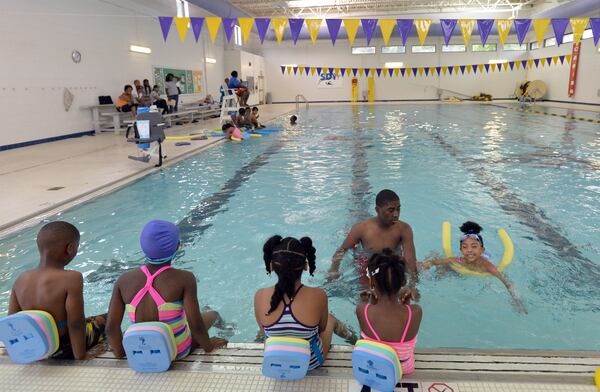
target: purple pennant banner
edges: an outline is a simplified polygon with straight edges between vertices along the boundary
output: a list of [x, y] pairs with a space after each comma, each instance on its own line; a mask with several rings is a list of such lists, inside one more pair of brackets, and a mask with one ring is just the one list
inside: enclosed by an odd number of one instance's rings
[[541, 60], [537, 59], [532, 60], [534, 61], [536, 68], [539, 66], [539, 61]]
[[405, 74], [405, 68], [400, 68], [400, 71], [403, 77]]
[[164, 40], [166, 42], [172, 23], [173, 19], [173, 17], [158, 17], [160, 25]]
[[441, 67], [437, 66], [436, 68], [435, 66], [436, 73], [437, 71], [438, 76], [440, 75]]
[[299, 35], [304, 23], [304, 19], [300, 18], [289, 18], [288, 20], [289, 22], [291, 33], [292, 38], [294, 43], [294, 45], [296, 45]]
[[486, 44], [488, 37], [494, 23], [494, 19], [478, 19], [477, 21], [478, 29], [483, 46], [484, 45]]
[[444, 39], [445, 44], [446, 46], [448, 45], [452, 35], [457, 23], [457, 19], [440, 19], [440, 22]]
[[345, 75], [346, 70], [345, 68], [341, 68], [340, 71], [343, 78]]
[[489, 70], [490, 64], [486, 64], [488, 63], [484, 64], [484, 65], [486, 72], [486, 73], [490, 71]]
[[376, 71], [379, 78], [381, 75], [381, 73], [382, 69], [380, 68], [376, 68]]
[[524, 70], [526, 68], [527, 64], [527, 60], [523, 60], [522, 59], [521, 64]]
[[354, 77], [357, 75], [358, 69], [359, 68], [352, 68], [352, 72]]
[[595, 47], [597, 45], [600, 38], [600, 18], [590, 18], [589, 23], [591, 27], [593, 35], [594, 43]]
[[478, 69], [478, 66], [475, 64], [473, 64], [472, 67], [474, 74], [476, 74]]
[[513, 70], [515, 62], [514, 61], [510, 61], [509, 64], [511, 70]]
[[554, 32], [558, 47], [559, 46], [563, 43], [563, 37], [566, 29], [569, 23], [569, 19], [567, 18], [556, 18], [551, 20], [551, 22]]
[[293, 69], [295, 75], [296, 75], [298, 70], [298, 66], [294, 66]]
[[425, 67], [424, 70], [426, 76], [428, 76], [429, 72], [429, 67]]
[[370, 70], [370, 68], [365, 68], [364, 71], [365, 75], [368, 77]]
[[197, 43], [201, 32], [204, 20], [204, 18], [202, 17], [190, 17], [190, 23], [194, 34], [195, 40]]
[[256, 18], [255, 21], [261, 43], [262, 44], [263, 43], [267, 33], [271, 19], [269, 18]]
[[418, 69], [417, 67], [413, 67], [412, 70], [414, 76], [418, 75], [417, 74]]
[[333, 44], [334, 46], [336, 41], [342, 21], [342, 19], [336, 19], [326, 19], [326, 21], [330, 37]]
[[393, 74], [394, 69], [393, 68], [389, 68], [388, 71], [390, 78]]
[[519, 45], [522, 45], [523, 42], [526, 36], [526, 35], [530, 28], [532, 20], [530, 19], [515, 19], [513, 23], [515, 27], [517, 34]]
[[318, 67], [316, 68], [317, 74], [318, 75], [320, 75], [322, 70], [322, 67]]
[[412, 27], [413, 25], [413, 19], [397, 19], [397, 23], [402, 40], [403, 46], [406, 46], [406, 42], [409, 35]]
[[361, 21], [362, 26], [365, 37], [367, 42], [367, 46], [372, 38], [372, 37], [377, 26], [377, 19], [370, 19], [363, 18]]
[[548, 65], [551, 65], [552, 57], [547, 57], [546, 60]]
[[448, 70], [450, 75], [452, 75], [454, 67], [452, 66], [448, 66]]
[[223, 27], [225, 32], [226, 38], [227, 43], [229, 43], [231, 38], [234, 27], [237, 21], [237, 18], [222, 18]]
[[565, 55], [563, 55], [559, 56], [559, 57], [561, 64], [564, 64]]
[[280, 66], [282, 74], [286, 73], [285, 72], [286, 67], [284, 66]]
[[466, 66], [464, 65], [462, 65], [460, 66], [461, 74], [465, 74], [464, 73]]

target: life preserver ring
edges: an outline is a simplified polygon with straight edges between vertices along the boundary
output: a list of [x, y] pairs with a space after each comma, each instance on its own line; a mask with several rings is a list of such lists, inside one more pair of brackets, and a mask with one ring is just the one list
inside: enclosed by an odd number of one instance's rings
[[[499, 272], [501, 272], [509, 266], [512, 262], [514, 254], [514, 246], [512, 241], [504, 229], [499, 229], [498, 234], [504, 246], [504, 253], [500, 262], [496, 267]], [[451, 228], [450, 222], [444, 221], [442, 227], [442, 247], [447, 258], [454, 257], [452, 251]], [[483, 277], [494, 276], [487, 272], [481, 272], [473, 271], [457, 263], [449, 263], [450, 267], [455, 271], [464, 275]]]

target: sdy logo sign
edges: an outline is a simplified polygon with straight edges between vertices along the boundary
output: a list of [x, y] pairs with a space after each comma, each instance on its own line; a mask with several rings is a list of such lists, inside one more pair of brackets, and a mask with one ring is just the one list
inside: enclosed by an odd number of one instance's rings
[[319, 75], [320, 79], [320, 81], [323, 81], [336, 80], [337, 78], [335, 74], [331, 72], [327, 72], [329, 73], [322, 73]]

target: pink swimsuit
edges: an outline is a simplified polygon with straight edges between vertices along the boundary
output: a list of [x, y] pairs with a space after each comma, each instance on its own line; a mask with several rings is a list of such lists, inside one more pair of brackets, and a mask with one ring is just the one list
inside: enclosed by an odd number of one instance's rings
[[410, 305], [405, 305], [408, 311], [408, 319], [400, 342], [389, 342], [381, 340], [379, 336], [374, 329], [368, 318], [368, 309], [371, 304], [366, 304], [364, 311], [365, 320], [370, 329], [372, 334], [374, 335], [376, 339], [371, 338], [361, 331], [361, 335], [363, 339], [374, 341], [388, 345], [395, 349], [401, 363], [403, 374], [406, 375], [413, 373], [415, 370], [415, 363], [414, 352], [417, 336], [407, 342], [405, 340], [412, 318], [412, 311]]

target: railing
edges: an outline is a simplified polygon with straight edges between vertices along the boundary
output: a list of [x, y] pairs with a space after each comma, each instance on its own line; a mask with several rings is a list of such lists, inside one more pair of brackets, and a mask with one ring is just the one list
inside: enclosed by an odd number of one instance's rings
[[304, 95], [298, 94], [295, 99], [296, 107], [296, 111], [298, 111], [300, 107], [300, 103], [302, 102], [305, 104], [305, 108], [308, 109], [309, 105], [309, 101], [303, 96]]
[[470, 95], [455, 91], [442, 88], [437, 88], [437, 91], [438, 97], [441, 101], [442, 94], [445, 92], [460, 96], [462, 96], [468, 98], [472, 98], [472, 96]]

